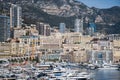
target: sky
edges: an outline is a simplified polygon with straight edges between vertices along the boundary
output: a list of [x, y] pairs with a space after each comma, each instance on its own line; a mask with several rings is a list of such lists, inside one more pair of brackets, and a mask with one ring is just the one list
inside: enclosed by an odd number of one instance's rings
[[77, 0], [83, 2], [85, 4], [90, 7], [103, 8], [109, 8], [115, 6], [120, 6], [120, 0]]

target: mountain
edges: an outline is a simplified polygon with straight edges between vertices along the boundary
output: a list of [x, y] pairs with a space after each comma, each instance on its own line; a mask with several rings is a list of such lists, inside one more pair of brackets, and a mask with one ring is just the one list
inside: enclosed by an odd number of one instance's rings
[[100, 13], [106, 23], [116, 23], [120, 22], [120, 13], [119, 15], [120, 11], [120, 6], [114, 6], [114, 7], [107, 9], [101, 9]]
[[42, 22], [49, 23], [52, 27], [54, 26], [58, 26], [60, 22], [62, 22], [66, 23], [67, 27], [72, 28], [74, 27], [74, 22], [75, 18], [84, 18], [84, 23], [86, 28], [87, 26], [88, 21], [92, 21], [96, 23], [98, 31], [100, 32], [102, 31], [107, 32], [109, 28], [116, 26], [114, 25], [120, 22], [120, 7], [118, 7], [118, 6], [107, 9], [102, 9], [94, 8], [90, 8], [81, 2], [79, 2], [76, 0], [4, 0], [0, 2], [0, 13], [6, 13], [9, 17], [9, 11], [10, 3], [12, 3], [20, 5], [22, 7], [24, 23], [27, 24], [36, 24], [36, 22]]

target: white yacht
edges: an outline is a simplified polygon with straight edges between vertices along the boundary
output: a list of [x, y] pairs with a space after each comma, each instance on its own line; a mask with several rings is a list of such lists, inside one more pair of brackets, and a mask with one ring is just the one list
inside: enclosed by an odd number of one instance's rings
[[92, 80], [92, 75], [86, 72], [79, 72], [81, 73], [77, 73], [76, 76], [68, 77], [67, 76], [67, 80]]
[[1, 67], [5, 67], [9, 66], [9, 61], [6, 59], [0, 59], [0, 65]]
[[117, 70], [118, 68], [118, 66], [117, 65], [109, 64], [103, 64], [102, 67], [98, 68], [100, 70], [108, 70], [106, 69], [110, 70], [109, 69]]
[[14, 67], [12, 68], [12, 72], [18, 74], [16, 73], [21, 73], [23, 69], [19, 66]]

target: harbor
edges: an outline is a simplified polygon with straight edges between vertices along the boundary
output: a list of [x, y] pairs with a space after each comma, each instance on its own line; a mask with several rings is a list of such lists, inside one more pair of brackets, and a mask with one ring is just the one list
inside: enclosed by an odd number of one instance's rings
[[[80, 0], [0, 0], [0, 80], [120, 80], [120, 13], [120, 0]], [[93, 6], [92, 3], [96, 3]], [[98, 5], [101, 6], [102, 7], [98, 7]], [[89, 4], [86, 3], [91, 3]]]
[[49, 62], [32, 64], [16, 65], [12, 65], [6, 62], [6, 63], [0, 65], [1, 69], [0, 67], [0, 79], [3, 80], [119, 80], [120, 78], [119, 74], [120, 76], [119, 66], [111, 65], [113, 66], [108, 66], [100, 67], [90, 64], [84, 64], [74, 63], [58, 62]]

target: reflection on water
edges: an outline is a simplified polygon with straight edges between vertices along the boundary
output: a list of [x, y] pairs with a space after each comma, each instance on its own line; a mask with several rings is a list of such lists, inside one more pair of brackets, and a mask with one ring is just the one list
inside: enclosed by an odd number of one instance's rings
[[114, 70], [98, 70], [94, 71], [95, 76], [94, 74], [94, 76], [95, 80], [120, 80], [120, 71]]

